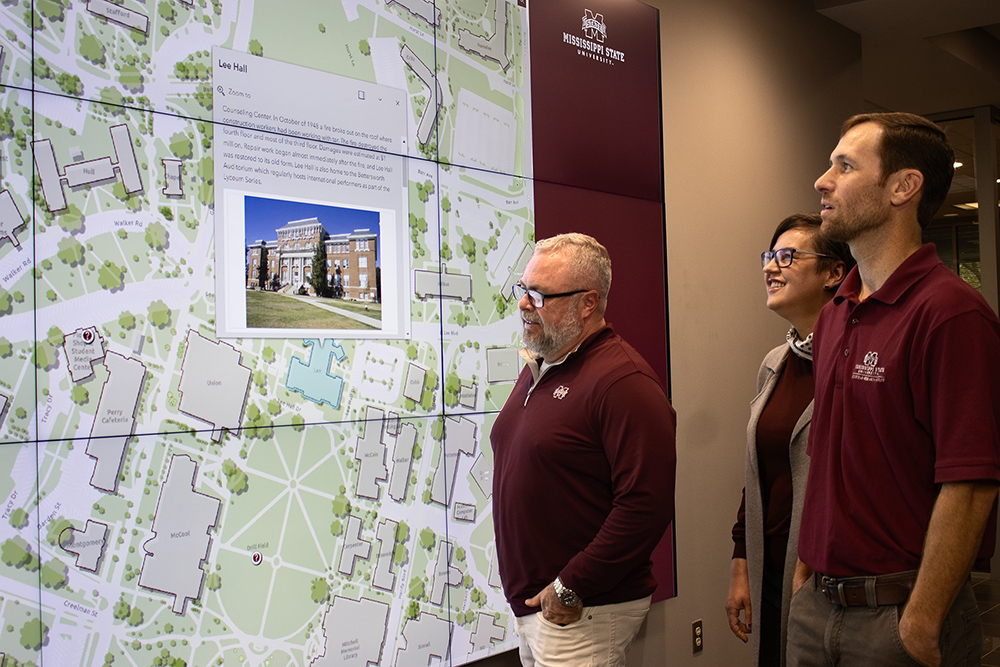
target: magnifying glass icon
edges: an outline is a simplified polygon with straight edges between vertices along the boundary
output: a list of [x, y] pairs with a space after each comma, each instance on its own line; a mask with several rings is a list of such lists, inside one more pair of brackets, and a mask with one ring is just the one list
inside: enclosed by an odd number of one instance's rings
[[222, 85], [218, 85], [216, 90], [220, 95], [225, 96], [224, 89]]

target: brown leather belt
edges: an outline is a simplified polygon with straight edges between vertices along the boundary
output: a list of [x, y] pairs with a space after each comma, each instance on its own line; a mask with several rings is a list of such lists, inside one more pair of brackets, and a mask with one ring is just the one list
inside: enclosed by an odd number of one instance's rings
[[861, 577], [831, 577], [817, 572], [814, 576], [816, 587], [823, 591], [829, 603], [840, 606], [864, 606], [873, 607], [905, 604], [915, 583], [916, 570], [886, 575]]

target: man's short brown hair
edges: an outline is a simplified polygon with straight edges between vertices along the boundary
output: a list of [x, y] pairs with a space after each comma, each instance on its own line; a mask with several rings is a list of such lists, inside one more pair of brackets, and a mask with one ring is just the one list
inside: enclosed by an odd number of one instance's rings
[[878, 151], [882, 167], [881, 184], [885, 183], [889, 176], [903, 169], [915, 169], [921, 172], [924, 178], [923, 190], [918, 207], [918, 221], [922, 229], [926, 228], [942, 205], [949, 190], [954, 173], [954, 153], [943, 130], [927, 119], [914, 114], [899, 112], [858, 114], [850, 118], [843, 124], [842, 135], [857, 125], [869, 122], [877, 124], [883, 129]]

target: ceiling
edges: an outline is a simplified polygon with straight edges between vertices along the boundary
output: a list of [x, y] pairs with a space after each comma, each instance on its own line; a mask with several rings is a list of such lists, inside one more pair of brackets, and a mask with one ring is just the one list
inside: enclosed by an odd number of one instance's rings
[[[863, 94], [867, 111], [890, 110], [932, 115], [990, 105], [1000, 109], [1000, 0], [813, 0], [816, 11], [862, 36]], [[969, 119], [941, 122], [962, 166], [957, 168], [947, 200], [936, 218], [936, 224], [975, 224], [978, 213], [957, 207], [976, 200], [974, 122]]]
[[1000, 0], [813, 0], [818, 12], [861, 35], [863, 51], [864, 97], [871, 110], [884, 109], [929, 114], [986, 105], [1000, 106]]

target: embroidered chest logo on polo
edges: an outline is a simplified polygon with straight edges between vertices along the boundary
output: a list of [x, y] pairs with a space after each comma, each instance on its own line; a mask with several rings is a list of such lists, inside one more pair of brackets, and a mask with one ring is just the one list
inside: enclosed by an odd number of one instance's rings
[[553, 397], [559, 400], [561, 400], [565, 398], [569, 392], [569, 388], [563, 385], [561, 385], [555, 389], [553, 393]]
[[885, 382], [885, 367], [878, 366], [878, 352], [874, 351], [868, 351], [863, 358], [863, 363], [855, 365], [851, 378], [860, 381], [881, 383]]

